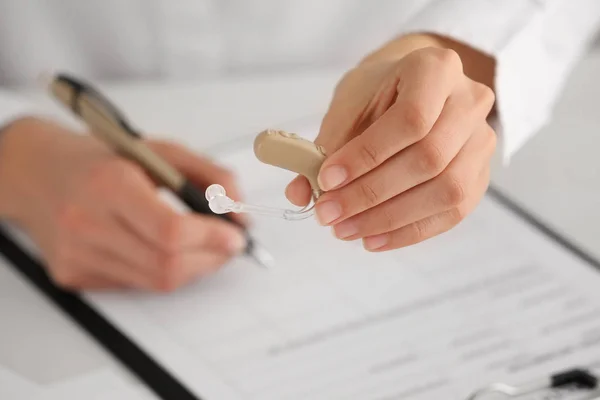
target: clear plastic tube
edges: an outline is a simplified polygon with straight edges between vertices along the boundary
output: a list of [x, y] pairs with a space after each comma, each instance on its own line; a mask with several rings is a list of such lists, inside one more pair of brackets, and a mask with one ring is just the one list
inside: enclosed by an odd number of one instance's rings
[[245, 213], [276, 217], [288, 220], [302, 220], [311, 217], [313, 213], [314, 204], [308, 205], [302, 209], [298, 210], [291, 210], [264, 206], [252, 205], [234, 201], [227, 196], [225, 190], [222, 186], [214, 184], [208, 187], [205, 193], [206, 198], [212, 211], [218, 214], [223, 214], [231, 212], [238, 213]]

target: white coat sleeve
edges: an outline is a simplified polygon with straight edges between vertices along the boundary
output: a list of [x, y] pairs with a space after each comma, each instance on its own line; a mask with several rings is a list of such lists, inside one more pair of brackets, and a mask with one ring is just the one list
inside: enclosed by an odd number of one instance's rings
[[435, 0], [430, 2], [404, 26], [403, 33], [426, 32], [442, 35], [466, 44], [495, 58], [496, 66], [494, 81], [496, 92], [497, 119], [495, 125], [501, 143], [503, 159], [506, 163], [513, 154], [547, 123], [571, 70], [588, 48], [600, 25], [600, 0]]

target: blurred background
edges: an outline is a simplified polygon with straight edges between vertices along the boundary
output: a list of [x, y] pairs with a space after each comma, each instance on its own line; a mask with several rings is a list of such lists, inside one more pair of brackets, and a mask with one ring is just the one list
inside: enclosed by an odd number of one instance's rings
[[492, 179], [494, 184], [520, 202], [532, 213], [537, 215], [566, 236], [600, 258], [600, 192], [600, 101], [600, 37], [598, 37], [589, 53], [579, 62], [568, 79], [563, 93], [553, 113], [551, 122], [545, 127], [513, 157], [509, 165], [501, 165], [500, 161], [495, 164]]

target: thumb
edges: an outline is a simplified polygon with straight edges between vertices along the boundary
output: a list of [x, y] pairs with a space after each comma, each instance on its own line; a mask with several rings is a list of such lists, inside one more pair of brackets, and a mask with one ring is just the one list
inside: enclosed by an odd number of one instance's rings
[[327, 155], [331, 155], [342, 147], [354, 137], [361, 133], [366, 127], [366, 122], [369, 118], [368, 108], [371, 96], [365, 96], [365, 92], [351, 80], [341, 82], [337, 89], [323, 119], [317, 136], [314, 142], [319, 145], [324, 147]]
[[[354, 137], [361, 133], [367, 126], [367, 111], [369, 101], [354, 91], [359, 89], [350, 83], [342, 81], [338, 87], [327, 112], [322, 120], [319, 132], [314, 142], [324, 148], [328, 156], [340, 149]], [[311, 187], [306, 177], [299, 175], [288, 184], [285, 192], [286, 196], [290, 202], [298, 206], [304, 206], [308, 204], [311, 198]]]
[[[332, 107], [328, 112], [323, 120], [319, 133], [314, 142], [319, 145], [323, 146], [327, 155], [334, 153], [352, 138], [354, 130], [348, 123], [348, 112], [341, 104], [338, 108], [337, 104], [333, 103]], [[303, 175], [298, 175], [286, 187], [285, 194], [288, 200], [293, 204], [297, 206], [306, 206], [310, 201], [312, 195], [312, 191], [308, 181]]]
[[312, 194], [311, 188], [309, 182], [303, 175], [299, 175], [291, 181], [286, 188], [285, 194], [288, 200], [293, 204], [300, 207], [306, 206], [310, 202]]
[[395, 76], [391, 73], [397, 69], [397, 60], [391, 60], [383, 62], [374, 62], [361, 64], [347, 72], [335, 89], [334, 95], [322, 123], [315, 143], [324, 147], [329, 157], [354, 138], [362, 133], [380, 116], [384, 113], [394, 101], [396, 94], [396, 81], [389, 78]]

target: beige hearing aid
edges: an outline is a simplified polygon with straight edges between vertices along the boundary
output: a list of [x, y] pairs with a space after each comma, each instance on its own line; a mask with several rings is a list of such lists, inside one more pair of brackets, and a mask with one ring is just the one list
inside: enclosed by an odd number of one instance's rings
[[267, 129], [256, 136], [254, 143], [254, 151], [256, 156], [261, 162], [297, 173], [306, 177], [309, 182], [313, 192], [313, 196], [315, 201], [323, 192], [318, 183], [318, 175], [321, 167], [326, 157], [325, 148], [295, 134], [279, 130]]
[[307, 178], [312, 190], [312, 207], [310, 204], [300, 210], [290, 210], [258, 205], [246, 204], [229, 198], [222, 186], [215, 184], [208, 187], [205, 193], [210, 209], [217, 214], [232, 212], [237, 213], [250, 213], [277, 217], [289, 220], [300, 220], [308, 218], [313, 215], [314, 204], [323, 192], [319, 186], [317, 178], [322, 164], [326, 157], [324, 149], [314, 143], [295, 134], [279, 130], [268, 129], [258, 134], [254, 142], [254, 152], [258, 160], [264, 163], [300, 174]]

